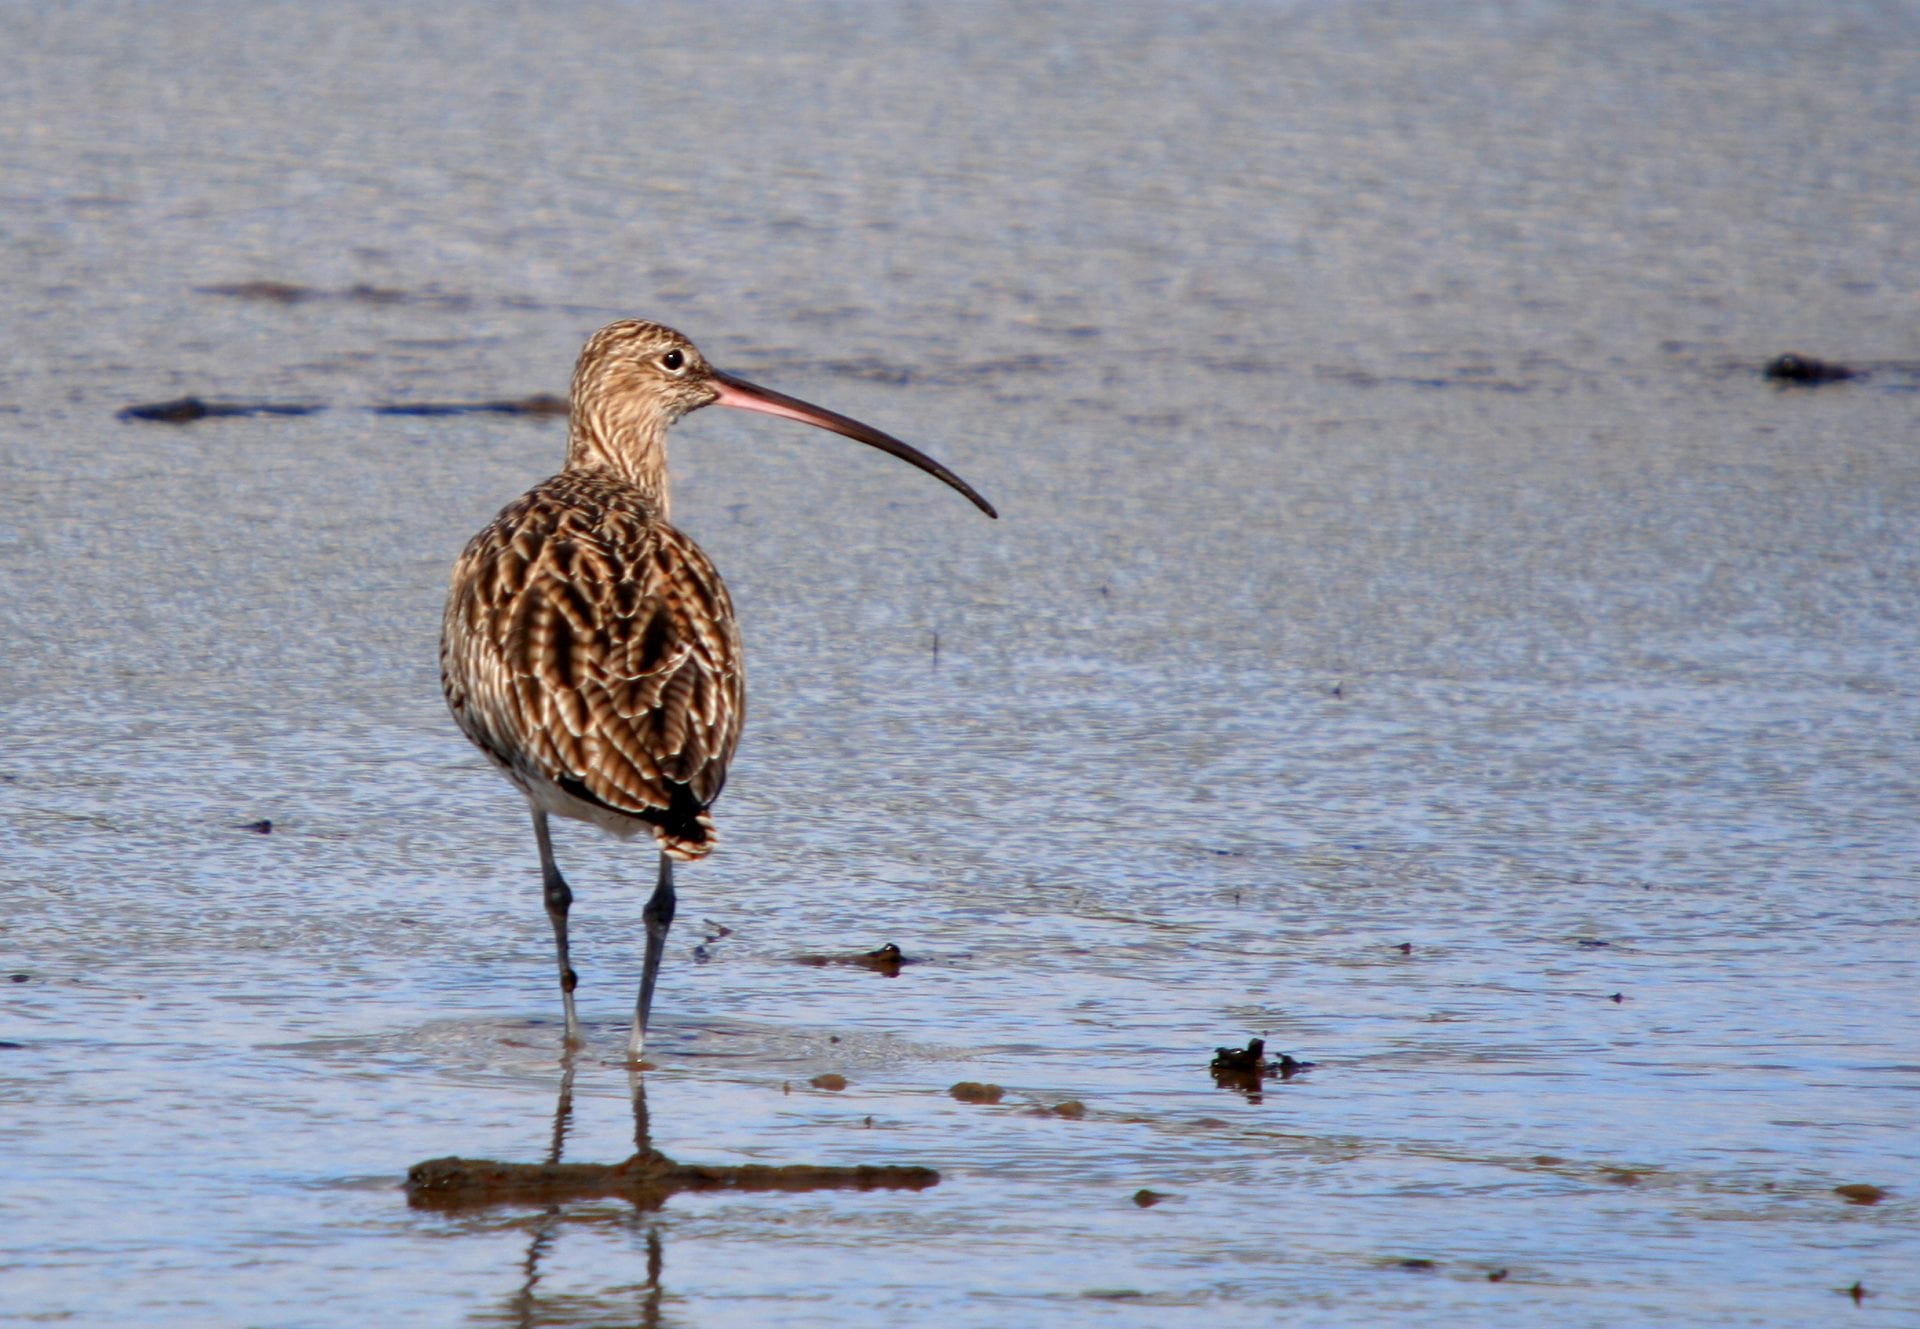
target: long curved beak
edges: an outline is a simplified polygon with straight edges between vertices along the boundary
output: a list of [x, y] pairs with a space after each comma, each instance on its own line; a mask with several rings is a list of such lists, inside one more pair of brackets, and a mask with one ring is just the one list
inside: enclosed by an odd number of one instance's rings
[[851, 418], [712, 369], [710, 378], [719, 395], [716, 404], [799, 421], [867, 444], [924, 470], [964, 495], [990, 518], [997, 518], [997, 510], [954, 472], [902, 441]]

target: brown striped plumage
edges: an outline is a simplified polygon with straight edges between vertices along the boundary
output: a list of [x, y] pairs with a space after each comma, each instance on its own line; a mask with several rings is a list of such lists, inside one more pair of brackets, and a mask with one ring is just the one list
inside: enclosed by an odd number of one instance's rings
[[443, 623], [441, 665], [444, 694], [460, 728], [525, 794], [532, 810], [562, 985], [568, 1045], [579, 1042], [566, 925], [572, 894], [554, 862], [548, 825], [550, 813], [590, 822], [623, 837], [649, 831], [661, 851], [658, 885], [644, 912], [649, 939], [629, 1053], [639, 1058], [657, 968], [675, 906], [671, 863], [705, 857], [716, 838], [708, 808], [721, 791], [743, 723], [745, 692], [740, 635], [727, 592], [710, 560], [670, 523], [665, 442], [667, 428], [690, 410], [716, 403], [792, 418], [866, 442], [941, 477], [992, 516], [993, 509], [952, 473], [901, 442], [860, 423], [718, 372], [680, 333], [648, 322], [622, 321], [599, 331], [584, 348], [574, 374], [566, 468], [516, 500], [470, 542], [453, 569]]
[[606, 474], [562, 472], [519, 499], [470, 542], [454, 572], [443, 631], [442, 674], [448, 703], [462, 729], [533, 801], [625, 836], [649, 829], [664, 852], [682, 861], [705, 856], [715, 833], [707, 809], [721, 791], [741, 727], [746, 697], [740, 638], [728, 594], [711, 562], [689, 538], [655, 517], [633, 487]]

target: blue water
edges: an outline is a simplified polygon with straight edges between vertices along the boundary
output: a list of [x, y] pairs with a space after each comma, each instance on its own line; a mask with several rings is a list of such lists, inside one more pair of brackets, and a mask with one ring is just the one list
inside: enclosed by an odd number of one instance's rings
[[[0, 1322], [215, 1324], [1103, 1325], [1816, 1323], [1851, 1314], [1920, 1319], [1920, 920], [1915, 909], [1920, 555], [1920, 20], [1901, 6], [1533, 4], [1450, 10], [1316, 6], [769, 6], [19, 8], [0, 51], [0, 838], [0, 1069]], [[922, 1193], [681, 1196], [648, 1213], [611, 1200], [450, 1216], [407, 1207], [405, 1168], [434, 1155], [545, 1158], [560, 1090], [557, 995], [524, 807], [453, 729], [438, 697], [434, 646], [447, 567], [468, 535], [561, 458], [553, 421], [376, 415], [371, 407], [558, 393], [587, 334], [624, 314], [679, 325], [721, 366], [873, 422], [949, 462], [1001, 508], [992, 524], [929, 479], [851, 444], [763, 418], [694, 416], [675, 435], [675, 513], [726, 573], [745, 623], [753, 703], [711, 861], [686, 870], [645, 1085], [653, 1144], [684, 1161], [930, 1164], [944, 1180]], [[577, 1068], [565, 1156], [612, 1162], [634, 1147], [624, 1041], [651, 855], [562, 828], [590, 1049]], [[1214, 1047], [1257, 1036], [1318, 1066], [1250, 1101], [1206, 1075]], [[315, 414], [128, 424], [121, 407], [181, 396], [324, 406]], [[1760, 367], [1789, 349], [1866, 371], [1820, 389], [1772, 387]], [[918, 960], [897, 978], [797, 960], [890, 942]], [[998, 1107], [955, 1102], [957, 1080], [1004, 1085]]]

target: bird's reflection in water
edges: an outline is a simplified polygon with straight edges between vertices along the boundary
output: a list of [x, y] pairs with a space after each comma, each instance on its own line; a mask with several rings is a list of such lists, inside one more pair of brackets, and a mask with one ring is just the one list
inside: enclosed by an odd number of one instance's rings
[[[533, 1222], [522, 1269], [524, 1279], [497, 1320], [525, 1329], [560, 1329], [564, 1326], [627, 1323], [613, 1296], [559, 1295], [543, 1299], [538, 1291], [542, 1262], [555, 1243], [562, 1223], [569, 1220], [566, 1201], [556, 1197]], [[644, 1228], [646, 1276], [632, 1322], [639, 1329], [658, 1329], [661, 1321], [663, 1246], [659, 1222], [648, 1220], [649, 1209], [634, 1206], [622, 1214], [610, 1215], [603, 1209], [572, 1215], [573, 1221], [621, 1222]], [[553, 1168], [563, 1163], [566, 1141], [572, 1122], [576, 1059], [570, 1054], [564, 1060], [545, 1165]], [[644, 1077], [636, 1070], [629, 1071], [637, 1157], [652, 1153]]]
[[[523, 1327], [628, 1324], [651, 1327], [660, 1324], [663, 1257], [660, 1225], [650, 1218], [677, 1192], [715, 1190], [808, 1192], [824, 1190], [926, 1189], [938, 1183], [939, 1173], [924, 1167], [892, 1165], [706, 1165], [678, 1163], [653, 1148], [644, 1079], [640, 1071], [628, 1066], [635, 1154], [618, 1164], [570, 1163], [563, 1158], [573, 1113], [575, 1058], [566, 1056], [546, 1156], [542, 1163], [516, 1163], [448, 1157], [417, 1163], [407, 1177], [409, 1204], [419, 1208], [459, 1214], [506, 1205], [535, 1209], [520, 1287], [498, 1314], [481, 1317], [482, 1321]], [[615, 1308], [613, 1295], [541, 1294], [542, 1268], [567, 1224], [622, 1225], [645, 1239], [648, 1272], [635, 1309]], [[624, 1200], [618, 1209], [594, 1201]]]

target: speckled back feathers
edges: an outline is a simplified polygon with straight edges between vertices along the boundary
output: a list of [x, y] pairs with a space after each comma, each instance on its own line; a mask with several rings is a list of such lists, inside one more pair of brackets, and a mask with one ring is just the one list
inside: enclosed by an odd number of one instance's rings
[[664, 521], [647, 495], [619, 476], [598, 470], [568, 471], [545, 481], [509, 506], [470, 542], [454, 569], [443, 625], [441, 664], [445, 695], [461, 730], [537, 803], [555, 788], [585, 807], [550, 807], [627, 833], [649, 828], [664, 851], [678, 859], [702, 858], [713, 845], [714, 829], [706, 810], [720, 792], [741, 730], [745, 696], [740, 637], [728, 595], [713, 565], [692, 541]]

